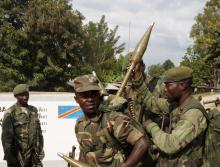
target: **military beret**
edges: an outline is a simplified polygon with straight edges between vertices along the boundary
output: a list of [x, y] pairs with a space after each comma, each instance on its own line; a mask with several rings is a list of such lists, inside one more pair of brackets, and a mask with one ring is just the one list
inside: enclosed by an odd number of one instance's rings
[[13, 90], [13, 92], [14, 96], [27, 92], [29, 92], [29, 88], [27, 84], [20, 84], [16, 86]]
[[177, 82], [185, 79], [192, 78], [192, 74], [193, 70], [191, 68], [183, 66], [179, 66], [181, 67], [175, 67], [168, 70], [164, 73], [164, 82]]
[[98, 84], [98, 80], [94, 75], [90, 74], [88, 75], [84, 75], [76, 77], [73, 81], [73, 85], [75, 92], [84, 92], [94, 90], [98, 90], [99, 92], [100, 88]]

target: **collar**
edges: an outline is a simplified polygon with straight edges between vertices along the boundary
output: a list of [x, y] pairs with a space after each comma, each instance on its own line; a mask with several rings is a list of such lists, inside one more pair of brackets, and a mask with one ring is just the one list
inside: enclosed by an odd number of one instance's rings
[[99, 110], [98, 112], [99, 112], [96, 116], [91, 118], [91, 119], [88, 120], [91, 122], [99, 122], [100, 118], [101, 120], [102, 114]]
[[95, 116], [86, 120], [86, 119], [84, 116], [84, 121], [85, 127], [92, 123], [98, 123], [102, 117], [103, 114], [102, 113], [99, 109], [97, 112], [99, 113]]
[[16, 114], [25, 113], [26, 114], [30, 114], [29, 110], [30, 112], [29, 108], [29, 104], [27, 107], [24, 108], [27, 108], [28, 113], [23, 112], [21, 108], [24, 107], [19, 103], [17, 101], [15, 105], [17, 109], [16, 112]]
[[182, 110], [192, 101], [193, 97], [191, 94], [190, 96], [186, 98], [184, 102], [179, 106], [180, 111], [184, 111]]

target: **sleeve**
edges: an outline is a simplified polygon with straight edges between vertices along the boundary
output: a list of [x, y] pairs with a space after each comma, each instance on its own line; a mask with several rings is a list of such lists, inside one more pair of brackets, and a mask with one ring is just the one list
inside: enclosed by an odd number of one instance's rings
[[38, 129], [37, 127], [38, 133], [39, 143], [38, 144], [39, 154], [39, 158], [42, 160], [43, 159], [45, 155], [44, 150], [44, 140], [41, 127], [40, 121], [38, 118], [37, 122], [38, 126], [37, 124]]
[[141, 77], [137, 80], [133, 80], [132, 83], [141, 95], [143, 99], [143, 102], [144, 110], [147, 111], [151, 110], [150, 111], [156, 114], [168, 113], [169, 111], [169, 105], [166, 99], [164, 98], [159, 98], [153, 95], [149, 90], [146, 83], [145, 83], [142, 74]]
[[[78, 134], [80, 133], [79, 130], [80, 124], [81, 122], [82, 124], [81, 119], [82, 118], [78, 119], [75, 125], [75, 132], [77, 140], [79, 144], [80, 153], [79, 157], [79, 161], [92, 164], [95, 162], [93, 162], [93, 158], [92, 157], [94, 156], [89, 157], [88, 158], [87, 154], [89, 151], [88, 147], [89, 148], [86, 144], [91, 145], [90, 138], [91, 135], [87, 135], [83, 136], [84, 138], [85, 136], [85, 139], [86, 143], [84, 143], [82, 142], [82, 135]], [[92, 155], [93, 153], [90, 152]], [[94, 166], [96, 166], [95, 164]]]
[[146, 86], [146, 91], [147, 91], [145, 96], [143, 100], [143, 103], [145, 110], [149, 110], [154, 113], [157, 114], [161, 114], [170, 112], [169, 111], [169, 104], [165, 98], [160, 98], [155, 96], [149, 91], [147, 87]]
[[136, 125], [135, 124], [129, 117], [121, 113], [119, 113], [117, 112], [114, 116], [114, 118], [110, 120], [110, 121], [113, 126], [113, 134], [118, 141], [122, 144], [126, 144], [128, 143], [132, 145], [134, 145], [141, 137], [145, 136], [145, 135], [141, 129]]
[[12, 120], [11, 115], [10, 113], [6, 111], [6, 112], [3, 119], [2, 126], [2, 137], [1, 135], [2, 140], [2, 144], [4, 152], [4, 158], [7, 162], [9, 164], [14, 164], [18, 163], [16, 158], [14, 142], [14, 133]]
[[78, 132], [79, 128], [80, 125], [78, 124], [80, 124], [79, 121], [80, 120], [77, 120], [75, 126], [75, 133], [77, 140], [79, 144], [79, 148], [81, 153], [82, 153], [82, 157], [84, 155], [83, 148], [82, 140], [81, 137]]
[[151, 134], [154, 144], [162, 151], [168, 154], [173, 154], [177, 152], [182, 149], [205, 130], [207, 126], [206, 120], [201, 111], [197, 109], [191, 109], [185, 113], [181, 116], [180, 120], [170, 134], [166, 133], [160, 129], [158, 125], [157, 124], [153, 122], [149, 124], [146, 128], [147, 132]]

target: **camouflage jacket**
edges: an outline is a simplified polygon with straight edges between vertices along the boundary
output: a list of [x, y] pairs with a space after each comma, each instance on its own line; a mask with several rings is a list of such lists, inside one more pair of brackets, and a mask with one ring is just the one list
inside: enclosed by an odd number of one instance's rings
[[[203, 110], [203, 106], [197, 100], [190, 96], [184, 102], [181, 106], [174, 107], [170, 113], [171, 117], [170, 131], [167, 133], [160, 129], [160, 128], [157, 124], [153, 122], [147, 125], [146, 130], [151, 134], [153, 142], [157, 146], [160, 151], [160, 156], [157, 165], [159, 167], [198, 167], [202, 165], [202, 143], [204, 132], [207, 126], [206, 119], [203, 114], [197, 106], [200, 106]], [[155, 100], [155, 98], [148, 95], [148, 99], [144, 99], [152, 102], [152, 107], [158, 107], [157, 103], [160, 100]], [[192, 107], [195, 106], [195, 108]]]
[[78, 120], [75, 127], [75, 131], [77, 139], [80, 145], [80, 150], [87, 164], [88, 163], [94, 167], [119, 167], [123, 165], [126, 160], [127, 156], [124, 149], [135, 144], [139, 139], [145, 135], [144, 130], [139, 128], [131, 118], [119, 112], [110, 111], [112, 112], [104, 111], [99, 111], [99, 115], [89, 120], [82, 118]]
[[15, 164], [19, 163], [21, 157], [25, 164], [30, 167], [35, 166], [42, 166], [41, 161], [44, 157], [43, 146], [43, 137], [40, 124], [38, 117], [37, 109], [33, 106], [28, 105], [28, 107], [21, 107], [19, 103], [16, 103], [7, 110], [4, 115], [2, 126], [2, 143], [4, 151], [5, 156], [4, 157], [8, 164]]
[[[143, 100], [146, 98], [147, 98], [148, 93], [150, 93], [148, 89], [148, 84], [146, 78], [145, 80], [143, 76], [141, 76], [140, 79], [131, 81], [133, 82], [131, 86], [127, 86], [124, 93], [124, 97], [127, 99], [128, 103], [128, 108], [129, 109], [125, 110], [125, 113], [131, 116], [141, 123], [150, 118], [152, 119], [157, 118], [155, 119], [160, 119], [164, 113], [163, 112], [167, 113], [169, 109], [168, 110], [168, 105], [166, 99], [162, 98], [161, 99], [160, 106], [157, 108], [152, 108], [152, 106], [151, 102], [147, 102]], [[153, 91], [152, 95], [156, 96], [154, 97], [159, 97], [159, 87], [161, 87], [160, 85], [156, 85], [155, 89]]]

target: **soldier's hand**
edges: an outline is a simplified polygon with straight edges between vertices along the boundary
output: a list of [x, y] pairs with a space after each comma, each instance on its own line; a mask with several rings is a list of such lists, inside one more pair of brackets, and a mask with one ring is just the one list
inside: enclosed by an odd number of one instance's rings
[[[137, 80], [140, 79], [142, 72], [142, 68], [141, 63], [137, 63], [135, 67], [132, 72], [131, 76], [133, 80]], [[130, 63], [129, 66], [128, 65], [127, 70], [130, 66]]]
[[151, 123], [153, 122], [153, 121], [149, 119], [145, 121], [144, 122], [143, 124], [145, 128]]
[[125, 98], [121, 97], [117, 97], [114, 95], [110, 95], [108, 98], [108, 102], [109, 100], [108, 104], [110, 105], [107, 105], [111, 108], [119, 109], [119, 108], [123, 107], [123, 106], [127, 101]]

